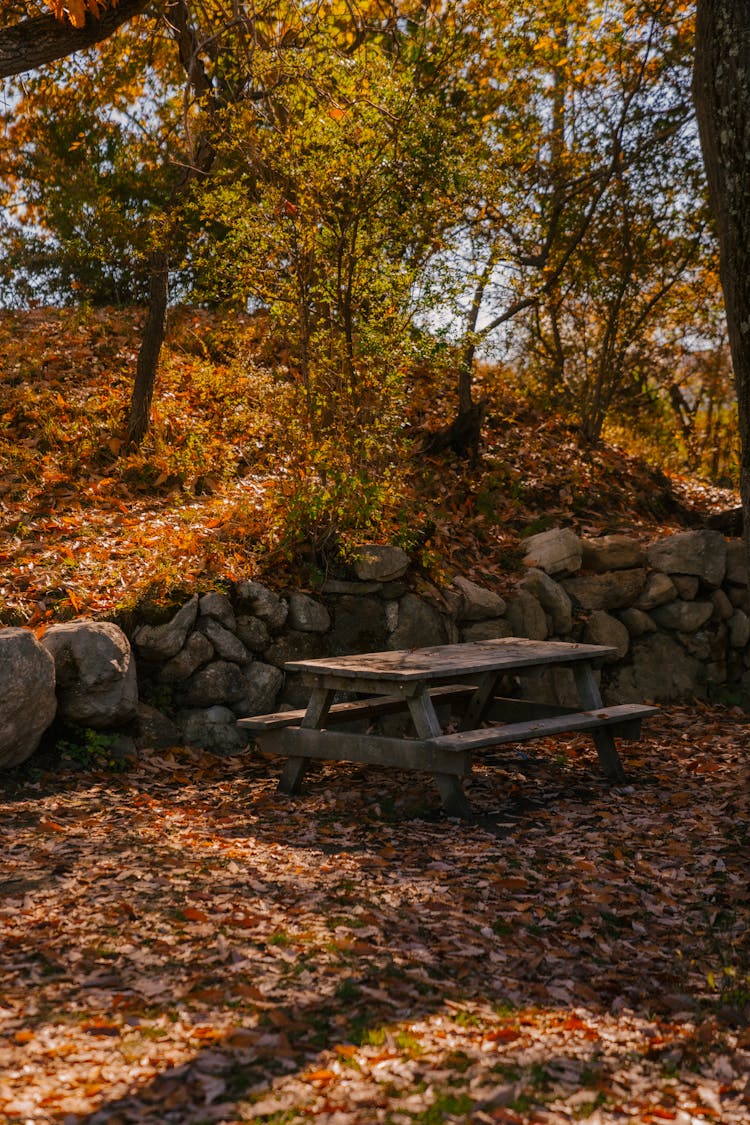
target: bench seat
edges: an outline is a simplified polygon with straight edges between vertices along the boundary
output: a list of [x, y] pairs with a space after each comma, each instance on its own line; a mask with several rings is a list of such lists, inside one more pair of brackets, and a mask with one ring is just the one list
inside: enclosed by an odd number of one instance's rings
[[460, 751], [468, 751], [531, 739], [537, 739], [560, 733], [569, 733], [605, 727], [610, 728], [613, 735], [625, 738], [639, 738], [641, 719], [657, 713], [659, 709], [646, 705], [624, 704], [593, 710], [575, 712], [489, 727], [477, 730], [461, 731], [432, 738], [426, 744], [433, 748]]
[[[326, 727], [408, 710], [407, 700], [400, 696], [377, 696], [359, 700], [333, 704], [329, 710], [324, 726]], [[305, 708], [239, 719], [237, 725], [247, 730], [260, 733], [299, 725], [306, 714]], [[431, 700], [437, 705], [447, 702], [470, 698], [476, 689], [473, 685], [458, 684], [445, 685], [430, 689]]]

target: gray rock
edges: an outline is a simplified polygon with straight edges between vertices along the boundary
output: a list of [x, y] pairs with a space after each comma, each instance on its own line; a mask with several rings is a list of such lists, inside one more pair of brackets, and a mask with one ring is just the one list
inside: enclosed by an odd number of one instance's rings
[[733, 614], [729, 622], [729, 628], [730, 644], [735, 648], [745, 648], [750, 641], [750, 619], [747, 614], [740, 609], [736, 609]]
[[328, 595], [347, 595], [360, 597], [382, 592], [383, 584], [379, 582], [361, 582], [330, 578], [324, 581], [321, 587], [321, 593]]
[[237, 664], [225, 661], [214, 661], [193, 674], [187, 682], [181, 695], [182, 702], [189, 708], [203, 708], [218, 704], [230, 703], [241, 699], [245, 693], [246, 685], [244, 672]]
[[290, 595], [289, 602], [288, 626], [295, 630], [305, 632], [326, 633], [330, 627], [331, 619], [328, 610], [322, 603], [303, 593], [295, 592]]
[[388, 639], [388, 649], [397, 650], [436, 645], [447, 643], [449, 636], [446, 622], [438, 611], [431, 605], [414, 594], [408, 593], [398, 602], [398, 623]]
[[284, 676], [280, 669], [272, 665], [257, 660], [245, 672], [246, 691], [241, 699], [232, 704], [232, 709], [237, 717], [244, 717], [254, 715], [270, 713], [276, 709], [276, 698], [282, 687], [284, 680]]
[[410, 564], [409, 556], [400, 547], [384, 545], [363, 545], [358, 552], [358, 557], [354, 564], [354, 570], [358, 580], [385, 582], [396, 580], [404, 576]]
[[615, 669], [613, 677], [606, 690], [604, 698], [607, 704], [631, 702], [684, 700], [700, 694], [705, 687], [705, 672], [701, 663], [690, 656], [674, 639], [659, 632], [634, 641], [632, 647], [632, 665]]
[[730, 584], [748, 587], [748, 553], [743, 539], [732, 539], [727, 542], [726, 575], [727, 580]]
[[219, 658], [225, 660], [240, 664], [248, 664], [252, 659], [252, 655], [238, 637], [212, 617], [200, 617], [196, 628], [207, 637]]
[[377, 598], [342, 595], [333, 607], [333, 626], [328, 638], [329, 651], [337, 655], [381, 651], [386, 648], [388, 634], [384, 603]]
[[734, 612], [734, 608], [728, 596], [721, 588], [712, 592], [711, 597], [711, 601], [714, 607], [713, 620], [729, 620]]
[[616, 649], [616, 655], [606, 658], [605, 663], [615, 663], [626, 656], [630, 646], [630, 637], [627, 627], [620, 621], [603, 611], [594, 611], [587, 620], [584, 632], [584, 642], [591, 644], [612, 647]]
[[524, 554], [524, 565], [538, 568], [551, 575], [571, 575], [580, 569], [582, 562], [582, 547], [580, 539], [570, 528], [548, 530], [531, 536], [522, 543]]
[[685, 633], [692, 633], [697, 631], [711, 618], [713, 611], [713, 605], [708, 602], [686, 602], [679, 599], [652, 610], [652, 617], [660, 627], [674, 630]]
[[554, 633], [559, 636], [564, 636], [570, 633], [573, 621], [571, 599], [561, 585], [538, 568], [531, 568], [520, 583], [522, 589], [531, 594], [538, 600], [544, 610], [551, 616]]
[[236, 717], [232, 711], [227, 708], [219, 706], [213, 706], [206, 709], [186, 710], [178, 713], [178, 721], [184, 741], [188, 745], [201, 747], [214, 753], [231, 755], [245, 750], [249, 743], [248, 735], [236, 725]]
[[730, 586], [727, 591], [730, 602], [736, 608], [741, 608], [746, 612], [750, 611], [750, 590], [748, 587]]
[[135, 740], [136, 749], [162, 749], [179, 745], [182, 740], [181, 731], [173, 721], [156, 708], [141, 701], [138, 706], [137, 718], [139, 732]]
[[230, 631], [234, 631], [236, 627], [236, 616], [230, 600], [227, 595], [217, 592], [210, 592], [200, 597], [199, 611], [202, 616], [213, 618]]
[[287, 603], [263, 584], [252, 581], [242, 581], [236, 585], [235, 591], [237, 599], [241, 609], [262, 620], [272, 632], [276, 632], [283, 628], [287, 618], [288, 610]]
[[538, 599], [523, 589], [509, 603], [507, 611], [507, 618], [514, 636], [538, 640], [546, 640], [548, 633], [546, 615]]
[[657, 627], [654, 621], [647, 613], [634, 607], [619, 611], [619, 618], [626, 627], [629, 633], [633, 637], [639, 637], [656, 631]]
[[77, 621], [48, 627], [41, 642], [55, 661], [59, 716], [69, 724], [96, 729], [110, 729], [133, 721], [137, 715], [138, 693], [135, 664], [127, 638], [119, 627], [110, 622]]
[[265, 650], [263, 657], [266, 662], [276, 666], [282, 668], [287, 661], [312, 659], [323, 656], [326, 650], [324, 638], [319, 634], [299, 632], [290, 630], [278, 636], [274, 642]]
[[726, 655], [727, 628], [722, 623], [715, 631], [700, 630], [694, 633], [678, 633], [677, 638], [689, 654], [704, 663], [710, 660], [724, 660]]
[[672, 574], [671, 579], [679, 597], [686, 601], [693, 601], [697, 596], [700, 584], [699, 580], [696, 576]]
[[173, 657], [164, 663], [159, 670], [158, 678], [162, 683], [178, 683], [188, 679], [198, 668], [207, 663], [214, 657], [214, 648], [207, 636], [198, 632], [193, 632], [188, 637], [183, 648]]
[[188, 634], [194, 626], [197, 617], [199, 600], [196, 594], [165, 624], [157, 626], [143, 625], [134, 634], [134, 643], [142, 656], [148, 659], [165, 660], [176, 655], [184, 645]]
[[236, 625], [236, 634], [249, 651], [256, 653], [263, 652], [270, 644], [271, 636], [266, 624], [259, 618], [249, 615], [238, 615]]
[[646, 559], [645, 550], [638, 541], [629, 536], [617, 534], [613, 534], [594, 539], [581, 539], [583, 554], [582, 559], [583, 567], [598, 573], [607, 571], [636, 568], [644, 566]]
[[609, 610], [626, 608], [633, 605], [643, 592], [646, 585], [646, 570], [639, 568], [637, 569], [617, 571], [604, 574], [564, 579], [562, 585], [573, 601], [587, 610]]
[[481, 622], [473, 622], [463, 627], [461, 635], [463, 641], [468, 642], [472, 641], [493, 640], [513, 635], [513, 630], [509, 622], [504, 618], [496, 618]]
[[677, 591], [672, 579], [667, 575], [656, 572], [648, 575], [646, 585], [644, 590], [635, 603], [636, 608], [647, 611], [673, 600], [677, 597]]
[[501, 616], [505, 611], [505, 602], [498, 594], [479, 585], [461, 576], [456, 576], [453, 580], [453, 585], [459, 594], [460, 600], [457, 610], [456, 616], [459, 621], [480, 621]]
[[0, 768], [7, 769], [19, 765], [31, 756], [37, 748], [44, 732], [53, 721], [57, 707], [55, 691], [55, 665], [52, 656], [39, 642], [31, 630], [20, 628], [2, 628], [0, 632]]
[[726, 570], [727, 543], [719, 531], [699, 530], [678, 533], [650, 544], [646, 551], [649, 564], [653, 569], [669, 574], [685, 574], [697, 576], [710, 586], [718, 587], [724, 578]]

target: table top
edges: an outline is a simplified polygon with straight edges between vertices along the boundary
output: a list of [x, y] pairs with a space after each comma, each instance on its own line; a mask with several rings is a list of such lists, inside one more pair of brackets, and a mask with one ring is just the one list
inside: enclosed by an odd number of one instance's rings
[[320, 677], [335, 676], [366, 680], [383, 680], [405, 683], [423, 680], [430, 681], [497, 670], [501, 671], [582, 661], [599, 661], [617, 653], [612, 647], [551, 641], [538, 641], [520, 638], [500, 638], [496, 639], [414, 649], [292, 661], [285, 664], [287, 670]]

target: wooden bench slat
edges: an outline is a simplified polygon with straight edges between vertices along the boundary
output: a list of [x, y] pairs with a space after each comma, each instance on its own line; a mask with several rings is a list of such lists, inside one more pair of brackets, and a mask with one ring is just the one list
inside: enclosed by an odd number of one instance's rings
[[659, 709], [644, 705], [624, 704], [606, 708], [547, 717], [477, 730], [460, 732], [439, 736], [429, 740], [428, 745], [443, 749], [452, 749], [458, 751], [479, 749], [513, 742], [545, 737], [559, 733], [573, 733], [577, 731], [604, 727], [621, 727], [626, 737], [637, 737], [636, 728], [642, 718], [655, 714]]
[[[402, 696], [377, 696], [359, 700], [334, 704], [330, 708], [326, 721], [326, 727], [336, 724], [407, 710], [407, 702]], [[248, 717], [239, 719], [237, 725], [250, 731], [261, 732], [281, 729], [299, 724], [306, 713], [304, 708], [295, 710]], [[436, 705], [456, 699], [469, 698], [475, 689], [472, 685], [458, 684], [437, 687], [430, 690], [430, 696]]]
[[421, 740], [410, 740], [373, 735], [352, 734], [336, 731], [294, 728], [267, 730], [259, 740], [264, 752], [295, 757], [347, 761], [463, 777], [470, 773], [471, 763], [470, 754], [460, 748], [441, 748]]

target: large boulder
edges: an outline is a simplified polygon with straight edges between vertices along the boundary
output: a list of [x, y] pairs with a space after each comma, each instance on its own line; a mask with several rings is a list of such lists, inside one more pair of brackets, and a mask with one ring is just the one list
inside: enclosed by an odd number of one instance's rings
[[727, 544], [720, 532], [709, 530], [697, 530], [677, 533], [653, 543], [647, 549], [648, 562], [652, 569], [668, 574], [683, 574], [696, 576], [712, 587], [718, 587], [726, 576]]
[[328, 638], [328, 645], [331, 652], [340, 655], [379, 651], [386, 648], [388, 631], [385, 608], [383, 602], [377, 598], [342, 595], [336, 602], [333, 608], [333, 626]]
[[524, 565], [538, 568], [550, 575], [570, 575], [579, 570], [582, 564], [582, 544], [577, 535], [569, 528], [548, 530], [531, 536], [523, 542], [524, 556]]
[[609, 610], [626, 608], [634, 604], [642, 593], [646, 585], [646, 571], [641, 568], [577, 577], [563, 580], [563, 585], [572, 600], [586, 610]]
[[159, 670], [159, 679], [165, 683], [179, 683], [189, 678], [197, 669], [211, 661], [215, 654], [213, 646], [207, 636], [198, 632], [193, 632], [188, 637], [183, 648], [173, 657], [164, 663]]
[[286, 621], [288, 613], [288, 604], [266, 586], [261, 583], [253, 581], [240, 581], [235, 588], [235, 594], [241, 610], [258, 618], [265, 623], [269, 630], [276, 632], [282, 629]]
[[220, 755], [232, 755], [243, 752], [247, 748], [249, 741], [248, 735], [237, 726], [235, 714], [227, 707], [216, 705], [204, 709], [186, 710], [179, 713], [177, 717], [184, 741], [188, 746], [197, 746]]
[[156, 626], [143, 625], [134, 634], [134, 644], [143, 657], [154, 660], [166, 660], [176, 655], [183, 647], [197, 617], [199, 604], [199, 596], [195, 595], [175, 613], [168, 623]]
[[545, 612], [537, 598], [525, 590], [521, 590], [510, 602], [507, 609], [507, 619], [515, 636], [537, 640], [545, 640], [548, 635], [548, 630]]
[[42, 644], [53, 657], [55, 665], [59, 715], [66, 723], [94, 729], [114, 729], [130, 722], [137, 717], [138, 693], [135, 663], [128, 640], [120, 628], [111, 622], [76, 621], [49, 627], [42, 638]]
[[551, 616], [554, 633], [559, 636], [564, 636], [571, 632], [573, 622], [571, 600], [563, 587], [538, 568], [530, 568], [521, 582], [521, 588], [536, 598], [546, 612]]
[[198, 618], [197, 630], [209, 640], [218, 658], [240, 664], [249, 663], [252, 659], [252, 655], [238, 637], [215, 618], [210, 616], [203, 616]]
[[653, 610], [651, 616], [660, 627], [686, 633], [694, 633], [709, 621], [713, 613], [713, 604], [709, 602], [687, 602], [679, 599], [668, 603]]
[[354, 565], [355, 575], [362, 581], [370, 581], [387, 582], [401, 578], [406, 572], [410, 562], [409, 557], [405, 551], [399, 547], [386, 545], [365, 545], [359, 549]]
[[289, 598], [289, 611], [287, 624], [294, 630], [304, 632], [323, 633], [327, 632], [331, 624], [330, 614], [325, 606], [320, 602], [306, 594], [299, 592], [293, 592]]
[[459, 599], [457, 607], [457, 620], [462, 621], [479, 621], [502, 616], [505, 611], [506, 606], [504, 601], [500, 595], [473, 582], [461, 576], [456, 576], [453, 580], [453, 586], [459, 593]]
[[610, 647], [616, 650], [614, 655], [605, 659], [605, 663], [615, 663], [626, 656], [630, 643], [630, 635], [625, 624], [603, 611], [599, 610], [593, 612], [589, 617], [585, 625], [583, 637], [585, 643]]
[[268, 713], [274, 711], [278, 694], [284, 682], [284, 674], [278, 667], [256, 660], [245, 672], [245, 693], [240, 700], [230, 704], [235, 715], [242, 717]]
[[55, 665], [52, 657], [29, 630], [20, 628], [0, 628], [0, 768], [11, 768], [24, 762], [37, 748], [44, 732], [53, 721], [57, 707], [55, 691]]
[[399, 601], [396, 625], [388, 640], [388, 649], [399, 650], [445, 644], [449, 638], [447, 625], [440, 613], [423, 599], [409, 592]]
[[608, 571], [634, 568], [643, 566], [646, 559], [645, 551], [638, 541], [629, 536], [617, 534], [612, 534], [593, 539], [582, 539], [583, 567], [598, 573]]
[[632, 648], [632, 665], [617, 668], [604, 693], [605, 704], [651, 701], [677, 701], [705, 693], [706, 674], [703, 665], [668, 635], [657, 632], [634, 641]]

